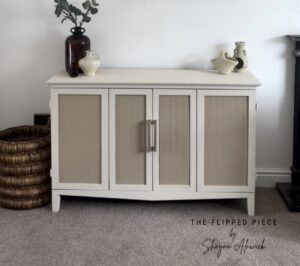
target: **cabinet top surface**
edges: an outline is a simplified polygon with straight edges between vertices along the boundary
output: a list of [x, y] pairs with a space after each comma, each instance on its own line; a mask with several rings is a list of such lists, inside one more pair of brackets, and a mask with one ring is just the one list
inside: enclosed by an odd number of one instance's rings
[[222, 75], [218, 74], [214, 71], [188, 70], [164, 69], [100, 69], [95, 76], [90, 77], [81, 75], [75, 78], [69, 77], [67, 73], [63, 72], [54, 76], [46, 82], [50, 85], [56, 86], [63, 85], [102, 85], [113, 86], [115, 87], [119, 85], [151, 86], [173, 86], [178, 87], [183, 86], [190, 86], [194, 87], [209, 86], [255, 87], [260, 86], [260, 82], [249, 72], [241, 73], [233, 73], [229, 75]]

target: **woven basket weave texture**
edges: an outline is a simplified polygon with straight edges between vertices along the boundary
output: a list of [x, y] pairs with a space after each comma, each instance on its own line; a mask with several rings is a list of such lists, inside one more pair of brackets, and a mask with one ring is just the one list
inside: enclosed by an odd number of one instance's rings
[[51, 184], [49, 172], [51, 165], [50, 161], [51, 156], [50, 147], [50, 128], [47, 126], [21, 126], [4, 130], [0, 132], [0, 205], [7, 208], [18, 209], [29, 209], [43, 206], [49, 203], [51, 198]]

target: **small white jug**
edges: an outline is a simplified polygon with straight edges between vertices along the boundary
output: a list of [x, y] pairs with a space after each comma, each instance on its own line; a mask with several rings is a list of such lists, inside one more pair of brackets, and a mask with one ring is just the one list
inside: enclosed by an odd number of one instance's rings
[[86, 51], [86, 56], [83, 58], [79, 60], [79, 66], [82, 70], [86, 76], [91, 76], [95, 75], [96, 72], [100, 65], [100, 58], [99, 54], [95, 53], [91, 51]]

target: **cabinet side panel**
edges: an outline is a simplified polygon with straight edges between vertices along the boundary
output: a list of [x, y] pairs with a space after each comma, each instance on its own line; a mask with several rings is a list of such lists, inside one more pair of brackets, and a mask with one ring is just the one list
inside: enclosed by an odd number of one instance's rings
[[247, 186], [248, 158], [248, 97], [244, 96], [205, 96], [205, 142], [204, 177], [205, 175], [204, 183], [205, 185], [214, 186]]
[[190, 185], [190, 96], [167, 95], [169, 96], [159, 96], [159, 183], [162, 185]]
[[101, 184], [101, 96], [79, 95], [60, 95], [59, 98], [59, 182], [64, 183], [90, 183]]
[[115, 106], [116, 106], [115, 115], [116, 122], [115, 126], [116, 130], [115, 134], [116, 138], [116, 184], [138, 184], [142, 185], [146, 184], [146, 132], [145, 128], [146, 124], [146, 96], [142, 95], [116, 95]]

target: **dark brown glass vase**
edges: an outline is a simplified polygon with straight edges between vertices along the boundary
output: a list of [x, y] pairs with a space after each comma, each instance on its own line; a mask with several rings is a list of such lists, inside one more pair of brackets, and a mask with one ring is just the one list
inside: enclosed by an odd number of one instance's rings
[[68, 37], [67, 38], [65, 42], [65, 60], [66, 70], [71, 77], [77, 77], [79, 73], [82, 73], [82, 70], [79, 68], [78, 61], [85, 56], [85, 51], [90, 50], [90, 41], [88, 37], [82, 34], [86, 33], [85, 32], [85, 29], [80, 27], [75, 27], [70, 30], [72, 34]]

